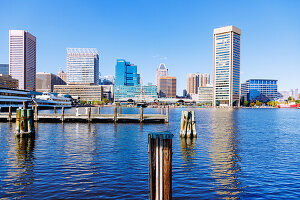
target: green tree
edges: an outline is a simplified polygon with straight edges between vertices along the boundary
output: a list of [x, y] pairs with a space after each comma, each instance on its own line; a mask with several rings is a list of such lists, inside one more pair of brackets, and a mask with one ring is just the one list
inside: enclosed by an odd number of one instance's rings
[[104, 97], [101, 101], [102, 104], [108, 104], [109, 102], [109, 100], [105, 98]]
[[246, 108], [247, 107], [249, 103], [246, 99], [243, 104]]
[[292, 102], [296, 100], [291, 96], [288, 97], [288, 102]]

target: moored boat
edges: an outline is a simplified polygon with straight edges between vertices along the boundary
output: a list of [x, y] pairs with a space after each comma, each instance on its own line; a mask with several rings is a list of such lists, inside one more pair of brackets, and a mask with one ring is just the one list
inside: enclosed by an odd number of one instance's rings
[[300, 106], [300, 104], [297, 104], [294, 102], [287, 104], [280, 104], [279, 103], [278, 108], [299, 108]]

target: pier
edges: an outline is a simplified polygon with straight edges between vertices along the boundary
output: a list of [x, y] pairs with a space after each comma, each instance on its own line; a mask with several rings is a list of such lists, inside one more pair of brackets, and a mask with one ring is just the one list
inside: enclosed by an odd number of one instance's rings
[[[84, 114], [78, 114], [79, 107], [75, 109], [75, 113], [67, 114], [66, 115], [64, 107], [59, 114], [55, 108], [54, 113], [39, 113], [37, 107], [34, 107], [34, 121], [51, 123], [52, 122], [82, 122], [105, 123], [168, 123], [169, 119], [169, 107], [161, 108], [165, 111], [158, 114], [144, 114], [143, 108], [139, 108], [141, 113], [137, 114], [122, 114], [121, 107], [115, 107], [113, 114], [101, 114], [100, 107], [90, 107], [86, 108], [88, 111]], [[16, 121], [16, 113], [12, 113], [10, 108], [8, 113], [0, 113], [0, 121]], [[92, 115], [92, 109], [97, 109], [97, 113]]]

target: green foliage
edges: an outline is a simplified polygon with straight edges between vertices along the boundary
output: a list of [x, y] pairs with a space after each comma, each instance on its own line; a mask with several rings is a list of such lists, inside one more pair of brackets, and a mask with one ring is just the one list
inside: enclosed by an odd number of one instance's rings
[[258, 106], [262, 106], [263, 104], [263, 103], [257, 100], [256, 99], [255, 105]]
[[296, 104], [299, 104], [300, 102], [300, 100], [295, 100]]
[[253, 102], [251, 102], [250, 105], [252, 107], [256, 104]]
[[249, 104], [249, 103], [246, 99], [243, 104], [246, 108]]
[[[108, 104], [110, 101], [108, 99], [104, 98], [101, 100], [102, 105], [103, 104]], [[99, 103], [100, 105], [100, 102]]]
[[288, 97], [288, 102], [294, 102], [296, 100], [291, 96]]

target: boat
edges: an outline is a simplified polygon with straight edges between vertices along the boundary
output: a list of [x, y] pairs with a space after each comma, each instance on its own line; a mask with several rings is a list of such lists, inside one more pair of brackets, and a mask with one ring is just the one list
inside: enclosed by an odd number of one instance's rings
[[300, 106], [300, 104], [297, 104], [294, 102], [287, 104], [280, 104], [279, 103], [278, 108], [299, 108]]
[[48, 92], [44, 92], [40, 95], [36, 95], [34, 101], [34, 102], [37, 106], [42, 108], [55, 107], [64, 107], [69, 108], [67, 107], [72, 107], [72, 99], [70, 95], [66, 95], [54, 93]]
[[13, 109], [15, 109], [19, 107], [22, 107], [24, 101], [28, 103], [29, 106], [32, 106], [30, 105], [29, 105], [32, 101], [31, 94], [30, 96], [30, 91], [24, 90], [13, 89], [0, 87], [0, 110], [6, 110], [10, 107]]

